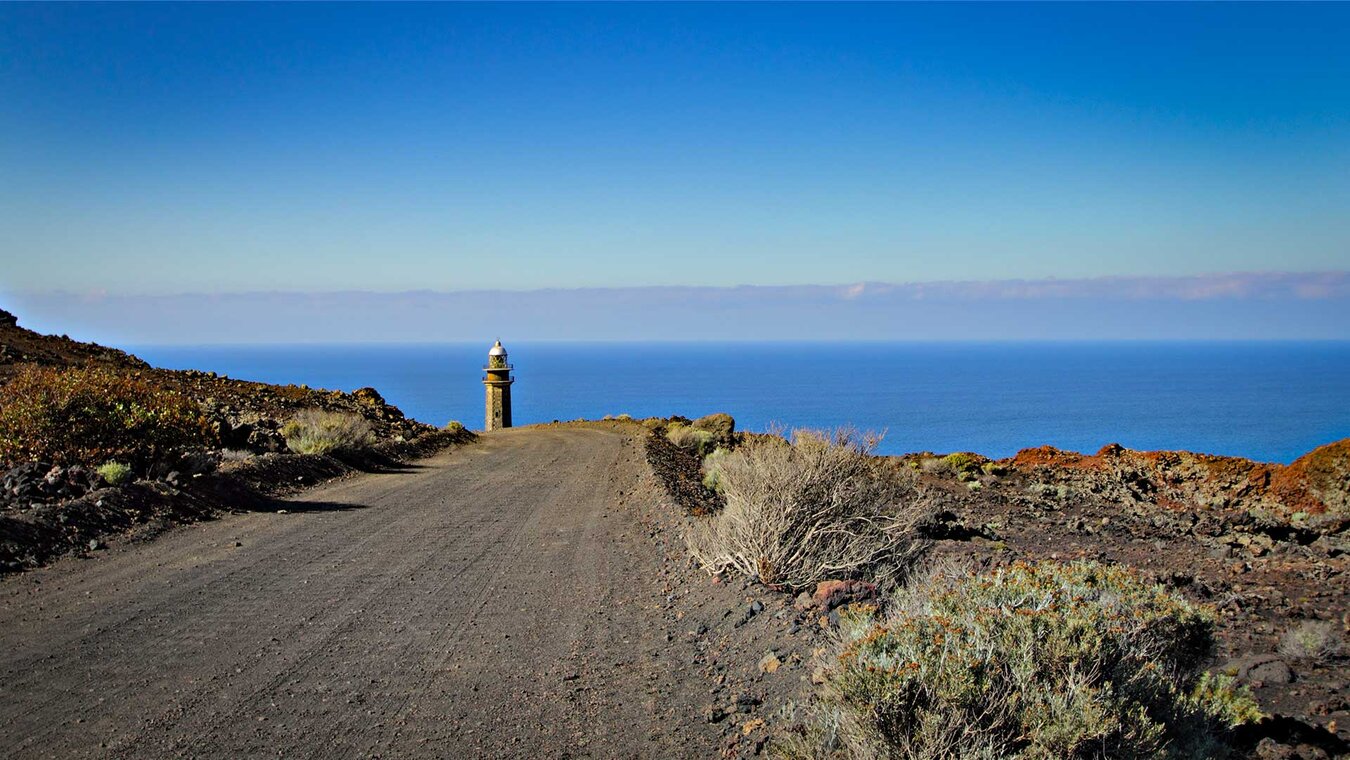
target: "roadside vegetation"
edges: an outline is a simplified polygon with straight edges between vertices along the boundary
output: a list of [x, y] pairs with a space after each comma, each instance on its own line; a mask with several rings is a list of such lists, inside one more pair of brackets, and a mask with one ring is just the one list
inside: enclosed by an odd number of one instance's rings
[[802, 590], [829, 579], [866, 578], [886, 584], [902, 580], [922, 555], [924, 546], [915, 529], [931, 510], [912, 474], [871, 455], [879, 438], [848, 429], [829, 432], [797, 430], [789, 441], [777, 436], [751, 436], [734, 449], [718, 456], [709, 475], [725, 500], [725, 508], [693, 525], [687, 537], [693, 557], [710, 573], [741, 573], [777, 589]]
[[371, 426], [365, 418], [357, 414], [316, 409], [308, 409], [298, 413], [282, 426], [281, 431], [287, 446], [293, 453], [308, 454], [322, 454], [359, 451], [369, 446], [373, 440]]
[[783, 756], [802, 759], [865, 758], [1216, 758], [1226, 757], [1232, 728], [1261, 717], [1254, 700], [1224, 677], [1203, 672], [1215, 651], [1213, 612], [1143, 580], [1131, 570], [1097, 563], [1017, 564], [985, 576], [957, 577], [938, 572], [895, 593], [884, 616], [871, 608], [855, 608], [843, 618], [825, 675], [823, 699], [805, 730], [779, 748]]
[[669, 421], [660, 421], [664, 428], [665, 437], [673, 444], [692, 453], [701, 458], [705, 457], [720, 448], [729, 449], [737, 444], [734, 419], [726, 413], [715, 413], [690, 421], [685, 418], [674, 418]]
[[112, 460], [142, 462], [174, 449], [193, 446], [210, 446], [216, 442], [215, 433], [195, 401], [175, 391], [161, 387], [125, 370], [98, 366], [54, 368], [31, 365], [23, 367], [12, 380], [0, 387], [0, 462], [46, 461], [55, 464], [97, 466]]
[[106, 483], [110, 485], [118, 485], [130, 481], [134, 476], [134, 472], [130, 466], [120, 462], [110, 461], [96, 468], [96, 472], [102, 479]]
[[[833, 431], [796, 431], [791, 435], [743, 435], [735, 449], [713, 448], [702, 456], [702, 484], [725, 499], [722, 509], [694, 520], [686, 536], [691, 555], [710, 574], [747, 576], [770, 587], [794, 593], [828, 588], [840, 581], [871, 581], [883, 591], [876, 600], [840, 606], [832, 644], [821, 652], [820, 692], [807, 714], [774, 748], [782, 756], [799, 760], [842, 758], [937, 760], [944, 758], [1227, 758], [1236, 727], [1262, 718], [1255, 700], [1228, 676], [1205, 672], [1215, 654], [1216, 613], [1159, 586], [1129, 568], [1086, 562], [1019, 563], [980, 575], [922, 568], [926, 546], [919, 528], [939, 510], [939, 499], [916, 470], [940, 470], [964, 481], [987, 473], [988, 460], [964, 453], [934, 459], [929, 468], [915, 468], [873, 455], [878, 437], [846, 429]], [[1285, 646], [1290, 656], [1327, 657], [1342, 646], [1331, 626], [1306, 625], [1288, 633]], [[707, 448], [683, 426], [664, 431], [673, 444]]]

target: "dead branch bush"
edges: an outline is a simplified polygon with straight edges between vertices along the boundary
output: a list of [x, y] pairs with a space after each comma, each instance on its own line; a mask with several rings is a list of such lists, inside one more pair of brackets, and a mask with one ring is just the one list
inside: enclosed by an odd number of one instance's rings
[[692, 526], [686, 537], [693, 556], [710, 573], [740, 572], [777, 588], [802, 589], [827, 579], [867, 577], [886, 585], [904, 578], [923, 552], [924, 544], [917, 538], [914, 527], [932, 511], [931, 500], [919, 489], [913, 475], [871, 455], [880, 437], [847, 428], [827, 432], [800, 430], [793, 433], [791, 442], [775, 436], [753, 436], [719, 462], [719, 485], [726, 499], [726, 508]]

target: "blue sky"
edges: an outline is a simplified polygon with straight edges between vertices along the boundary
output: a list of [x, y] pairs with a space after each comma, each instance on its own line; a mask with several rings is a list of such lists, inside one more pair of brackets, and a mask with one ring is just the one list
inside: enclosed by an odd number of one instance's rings
[[0, 289], [137, 294], [207, 292], [771, 285], [1183, 275], [1246, 271], [1316, 272], [1350, 270], [1350, 4], [867, 5], [2, 5], [0, 14]]

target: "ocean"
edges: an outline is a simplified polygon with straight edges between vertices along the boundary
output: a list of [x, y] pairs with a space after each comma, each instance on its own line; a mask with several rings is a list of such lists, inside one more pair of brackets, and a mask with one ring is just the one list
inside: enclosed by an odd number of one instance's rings
[[[1350, 342], [906, 343], [518, 343], [505, 340], [517, 380], [511, 391], [516, 425], [627, 413], [637, 417], [730, 412], [742, 429], [764, 430], [772, 426], [823, 428], [847, 425], [885, 432], [882, 453], [973, 451], [997, 458], [1043, 444], [1089, 453], [1112, 441], [1136, 449], [1183, 449], [1286, 463], [1315, 447], [1350, 435]], [[474, 429], [483, 426], [482, 371], [490, 341], [475, 344], [385, 345], [134, 346], [130, 350], [157, 366], [215, 371], [235, 378], [343, 390], [372, 386], [411, 417], [440, 426], [453, 418]]]

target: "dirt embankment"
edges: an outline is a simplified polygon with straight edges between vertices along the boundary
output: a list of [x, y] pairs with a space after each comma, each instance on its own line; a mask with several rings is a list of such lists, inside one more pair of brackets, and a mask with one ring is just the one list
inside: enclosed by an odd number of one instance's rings
[[[152, 535], [171, 525], [211, 518], [236, 509], [273, 509], [272, 499], [308, 485], [361, 472], [382, 471], [474, 438], [464, 429], [444, 430], [410, 419], [369, 387], [349, 393], [235, 380], [206, 372], [155, 369], [131, 354], [63, 336], [45, 336], [20, 327], [12, 314], [0, 310], [0, 386], [10, 381], [26, 366], [61, 368], [104, 367], [191, 400], [206, 421], [211, 445], [156, 452], [131, 470], [129, 482], [113, 486], [87, 466], [59, 466], [48, 461], [0, 461], [0, 574], [36, 567], [66, 553], [98, 551], [108, 538], [126, 532], [139, 537]], [[289, 454], [281, 431], [286, 422], [300, 411], [314, 409], [360, 416], [370, 433], [370, 445], [325, 455]]]
[[285, 509], [277, 499], [323, 482], [365, 473], [395, 470], [445, 448], [474, 440], [471, 432], [432, 431], [407, 442], [378, 443], [364, 451], [334, 455], [264, 454], [237, 461], [220, 461], [215, 451], [184, 458], [180, 467], [155, 478], [144, 478], [117, 486], [101, 484], [78, 496], [30, 503], [25, 507], [0, 510], [0, 575], [38, 567], [69, 553], [85, 556], [103, 550], [112, 539], [141, 541], [154, 537], [170, 527], [215, 518], [231, 512]]

